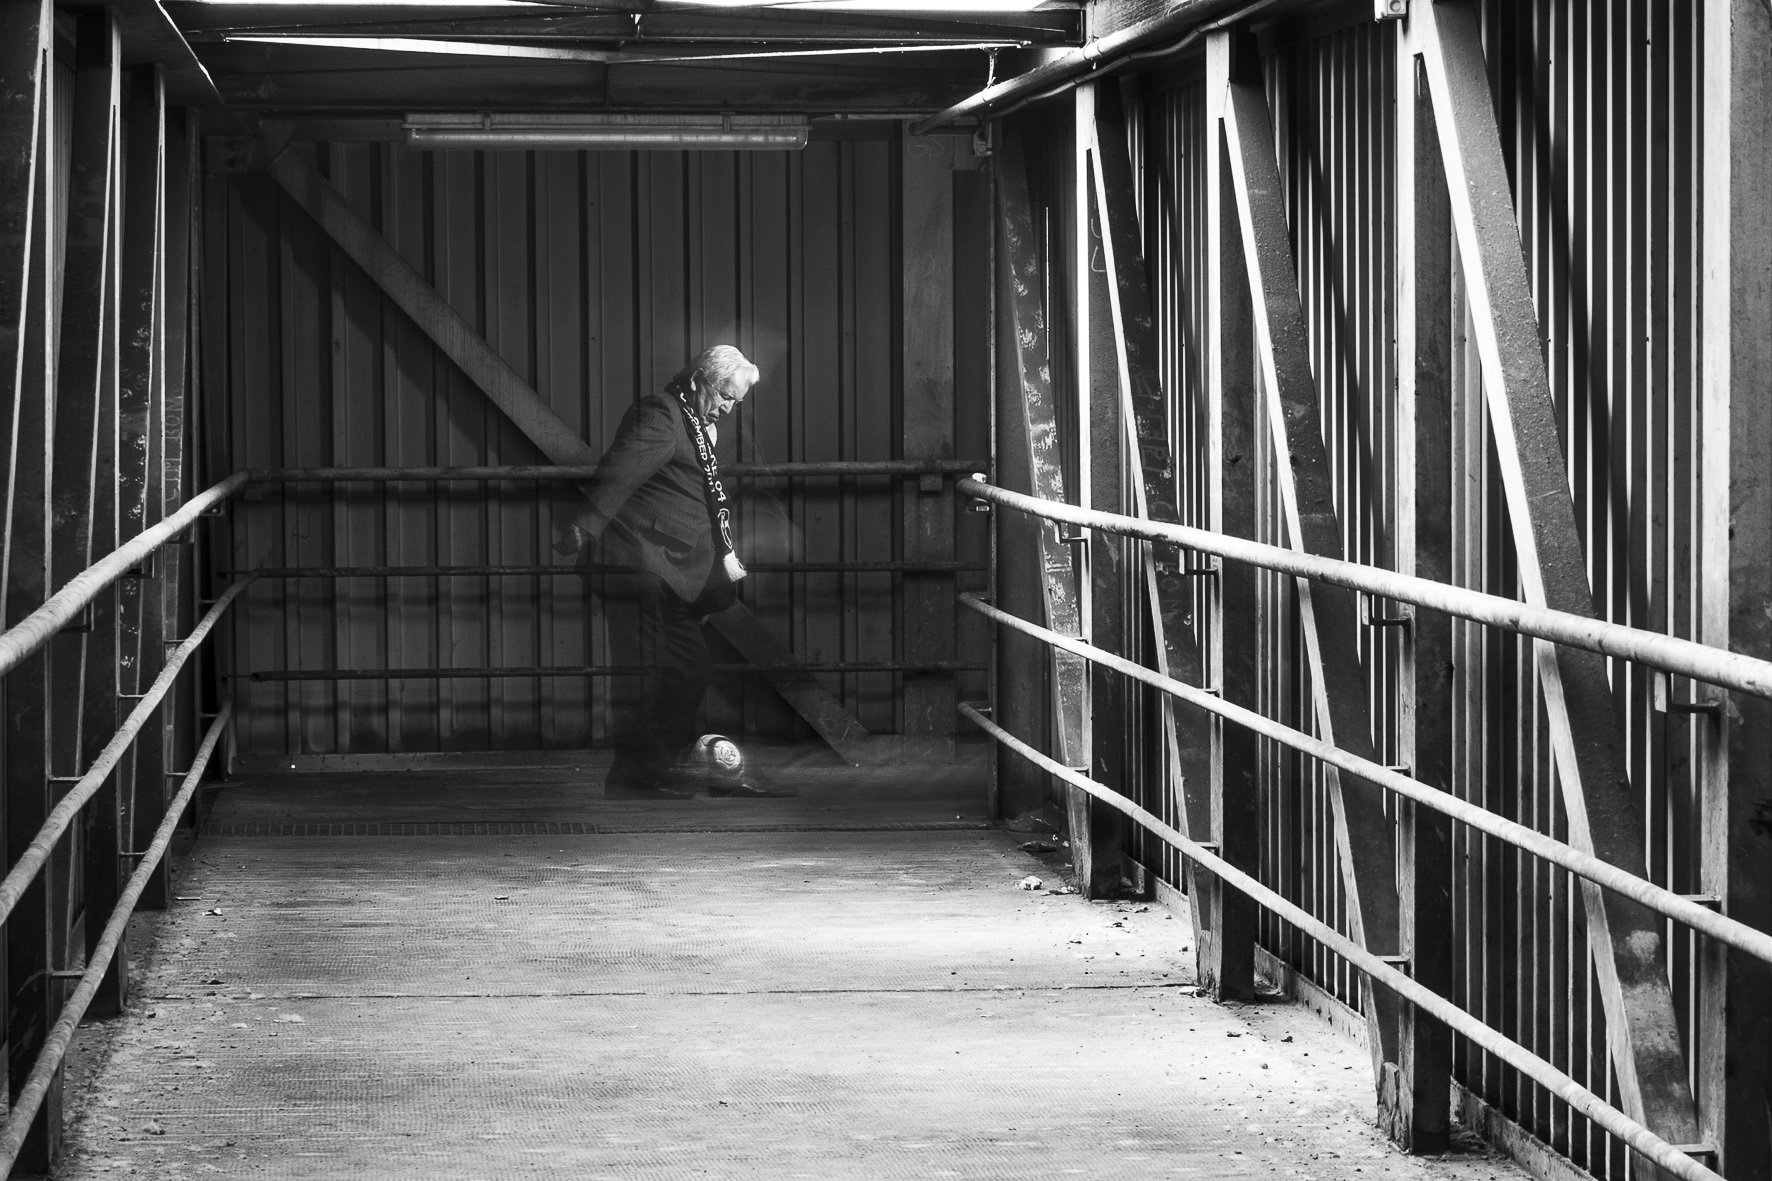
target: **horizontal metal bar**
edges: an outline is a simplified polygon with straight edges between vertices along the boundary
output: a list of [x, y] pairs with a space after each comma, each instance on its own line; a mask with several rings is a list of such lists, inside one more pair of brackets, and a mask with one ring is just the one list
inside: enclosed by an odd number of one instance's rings
[[[531, 667], [362, 669], [358, 670], [262, 670], [249, 673], [245, 679], [255, 682], [336, 682], [418, 679], [502, 679], [552, 677], [595, 677], [643, 675], [647, 670], [637, 666], [535, 666]], [[987, 670], [985, 664], [950, 661], [853, 661], [771, 665], [758, 665], [741, 662], [711, 663], [710, 671], [720, 673], [782, 673], [807, 672], [854, 673], [949, 673]]]
[[963, 704], [959, 711], [1004, 746], [1046, 771], [1134, 820], [1219, 879], [1345, 959], [1375, 983], [1391, 991], [1546, 1088], [1588, 1118], [1682, 1181], [1725, 1181], [1718, 1174], [1695, 1161], [1549, 1063], [1420, 984], [1311, 915], [1119, 793], [1053, 760]]
[[0, 923], [8, 918], [80, 809], [95, 795], [171, 687], [184, 664], [204, 640], [233, 600], [254, 580], [250, 576], [230, 586], [172, 654], [143, 699], [134, 708], [73, 789], [54, 806], [24, 852], [0, 882]]
[[922, 135], [965, 118], [1007, 113], [1007, 108], [1062, 91], [1082, 81], [1096, 79], [1142, 55], [1134, 52], [1161, 45], [1163, 52], [1173, 52], [1185, 44], [1211, 28], [1228, 25], [1276, 4], [1279, 0], [1195, 0], [1179, 9], [1153, 17], [1059, 54], [1025, 72], [988, 87], [942, 111], [911, 124], [909, 130], [912, 135]]
[[[486, 481], [535, 482], [582, 481], [593, 477], [598, 469], [595, 465], [510, 465], [502, 466], [438, 467], [286, 468], [249, 470], [245, 475], [255, 484], [286, 483], [342, 483]], [[932, 474], [966, 475], [989, 466], [978, 460], [881, 460], [877, 461], [835, 461], [788, 463], [734, 463], [720, 466], [722, 478], [889, 476], [905, 477]]]
[[140, 534], [78, 574], [26, 618], [0, 636], [0, 676], [39, 649], [90, 604], [96, 596], [155, 551], [164, 542], [192, 525], [205, 510], [223, 501], [247, 481], [246, 472], [233, 475], [192, 498], [175, 513]]
[[99, 988], [124, 935], [139, 899], [154, 871], [173, 839], [180, 817], [187, 806], [229, 720], [233, 704], [227, 703], [206, 733], [183, 785], [170, 803], [154, 837], [125, 886], [76, 987], [67, 999], [54, 1026], [50, 1029], [0, 1133], [0, 1175], [10, 1171], [51, 1084], [60, 1069], [76, 1029]]
[[[633, 574], [632, 568], [610, 565], [554, 563], [550, 564], [361, 567], [294, 567], [261, 569], [255, 572], [264, 579], [318, 579], [499, 576], [565, 576]], [[769, 562], [745, 563], [750, 573], [936, 573], [985, 571], [985, 564], [954, 561], [835, 561], [831, 562]]]
[[1352, 562], [1321, 557], [1190, 527], [1098, 512], [1016, 493], [968, 478], [957, 485], [961, 492], [990, 500], [1040, 518], [1085, 525], [1148, 541], [1184, 546], [1263, 568], [1371, 593], [1522, 634], [1634, 662], [1761, 697], [1772, 698], [1772, 663], [1688, 640], [1561, 611], [1531, 606], [1514, 600]]
[[1252, 731], [1493, 836], [1768, 963], [1772, 963], [1772, 936], [1729, 918], [1564, 843], [1386, 767], [1347, 752], [1327, 742], [1079, 640], [1072, 639], [982, 603], [970, 595], [960, 595], [959, 601], [974, 611], [1018, 631], [1122, 673]]

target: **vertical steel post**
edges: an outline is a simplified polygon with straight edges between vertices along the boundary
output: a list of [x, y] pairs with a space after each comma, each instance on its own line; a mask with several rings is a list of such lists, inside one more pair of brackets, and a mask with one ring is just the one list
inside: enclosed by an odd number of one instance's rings
[[[1095, 117], [1098, 94], [1118, 85], [1112, 81], [1103, 86], [1079, 87], [1075, 126], [1077, 142], [1078, 321], [1081, 327], [1078, 355], [1080, 436], [1086, 460], [1079, 475], [1084, 505], [1101, 511], [1123, 513], [1125, 426], [1121, 417], [1118, 334], [1111, 309], [1110, 277], [1106, 269], [1102, 211], [1095, 194]], [[1115, 671], [1090, 666], [1088, 755], [1092, 778], [1137, 797], [1140, 789], [1129, 780], [1128, 738], [1132, 730], [1125, 679]], [[1129, 655], [1123, 591], [1128, 569], [1125, 538], [1098, 530], [1084, 530], [1087, 574], [1086, 613], [1090, 642], [1119, 655]], [[1125, 825], [1121, 813], [1092, 799], [1086, 799], [1089, 837], [1087, 895], [1107, 898], [1119, 891], [1124, 871], [1122, 844]]]
[[[1704, 11], [1702, 513], [1703, 577], [1700, 640], [1764, 659], [1772, 658], [1772, 619], [1766, 610], [1772, 586], [1772, 360], [1772, 71], [1772, 13], [1758, 0], [1715, 0]], [[1719, 1171], [1730, 1178], [1772, 1176], [1772, 965], [1712, 944], [1703, 953], [1697, 1076], [1703, 1137], [1720, 1148]], [[1722, 899], [1726, 914], [1766, 931], [1772, 926], [1772, 701], [1701, 687], [1699, 697], [1721, 709], [1702, 748], [1702, 889]]]
[[[1008, 136], [996, 155], [1005, 263], [1008, 271], [1020, 392], [1021, 448], [1027, 456], [1029, 485], [1033, 495], [1059, 502], [1066, 501], [1064, 476], [1059, 448], [1060, 432], [1050, 361], [1050, 330], [1045, 303], [1046, 276], [1029, 193], [1026, 165], [1018, 137]], [[1059, 759], [1067, 766], [1088, 770], [1079, 760], [1087, 745], [1084, 720], [1088, 673], [1084, 659], [1069, 652], [1051, 651], [1049, 664]], [[1055, 528], [1043, 522], [1037, 529], [1042, 594], [1048, 626], [1066, 636], [1080, 636], [1082, 623], [1077, 576], [1071, 551]], [[1086, 861], [1090, 844], [1073, 827], [1072, 844], [1080, 882], [1092, 879]], [[1032, 692], [1036, 687], [1010, 685], [1009, 692]], [[1067, 796], [1083, 794], [1067, 786]], [[1079, 809], [1069, 808], [1074, 822]]]
[[[1450, 214], [1431, 107], [1410, 38], [1399, 34], [1396, 71], [1397, 351], [1398, 570], [1447, 583], [1452, 583], [1451, 284]], [[1397, 811], [1400, 950], [1415, 981], [1443, 996], [1452, 996], [1451, 823], [1441, 814], [1403, 801]], [[1415, 607], [1404, 652], [1398, 756], [1416, 779], [1444, 791], [1452, 791], [1452, 631], [1447, 615]], [[1452, 1042], [1448, 1028], [1411, 1008], [1404, 1009], [1400, 1045], [1402, 1079], [1388, 1132], [1400, 1144], [1416, 1153], [1444, 1152], [1449, 1139]]]
[[[161, 473], [163, 468], [162, 415], [165, 256], [164, 252], [166, 96], [157, 66], [133, 68], [127, 83], [128, 125], [124, 159], [126, 206], [123, 213], [117, 476], [119, 542], [128, 541], [162, 517]], [[146, 569], [118, 584], [121, 630], [120, 689], [133, 695], [152, 682], [163, 666], [160, 567], [178, 546], [164, 548]], [[152, 836], [162, 810], [166, 764], [162, 725], [146, 726], [119, 768], [124, 852], [144, 848], [142, 833]], [[101, 993], [92, 1006], [105, 1013], [112, 998]], [[125, 877], [134, 871], [135, 862], [126, 856], [121, 867]], [[96, 941], [102, 931], [89, 928], [89, 939]]]
[[[1095, 113], [1094, 188], [1102, 221], [1101, 256], [1106, 267], [1114, 335], [1126, 474], [1136, 514], [1160, 522], [1181, 524], [1175, 489], [1175, 461], [1168, 435], [1168, 404], [1159, 373], [1156, 325], [1138, 222], [1125, 116], [1116, 86], [1097, 87]], [[1199, 572], [1187, 570], [1187, 555], [1172, 548], [1145, 544], [1134, 574], [1144, 592], [1157, 670], [1193, 685], [1204, 684], [1203, 656], [1194, 631], [1192, 582]], [[1211, 840], [1212, 723], [1210, 716], [1165, 697], [1162, 701], [1164, 773], [1178, 796], [1180, 826], [1193, 840]], [[1184, 860], [1190, 910], [1196, 932], [1204, 929], [1208, 908], [1202, 902], [1214, 887], [1212, 878]], [[1196, 939], [1196, 967], [1204, 943]]]
[[[81, 15], [77, 27], [66, 251], [62, 287], [59, 370], [53, 419], [51, 586], [58, 589], [117, 544], [115, 469], [119, 346], [121, 42], [116, 22], [106, 13]], [[93, 600], [87, 630], [66, 629], [50, 642], [51, 772], [56, 777], [78, 777], [118, 727], [118, 614], [115, 590]], [[81, 928], [86, 913], [108, 914], [122, 888], [118, 775], [115, 771], [89, 806], [86, 840], [67, 839], [45, 872], [52, 899], [52, 962], [57, 971], [84, 965], [86, 941]], [[103, 1006], [120, 1005], [120, 967], [108, 979]]]
[[[17, 624], [48, 596], [50, 425], [54, 378], [51, 196], [56, 167], [51, 129], [53, 5], [45, 3], [0, 7], [0, 76], [16, 98], [0, 108], [0, 248], [0, 338], [5, 344], [5, 372], [10, 387], [0, 402], [9, 412], [9, 472], [0, 573], [4, 625]], [[4, 845], [10, 862], [36, 834], [48, 809], [47, 653], [41, 651], [20, 663], [4, 680]], [[26, 893], [4, 930], [4, 1037], [9, 1094], [23, 1084], [49, 1024], [47, 893], [39, 881]], [[44, 1115], [20, 1156], [22, 1167], [47, 1173], [49, 1133], [60, 1127], [60, 1090], [47, 1096]]]
[[[1212, 299], [1208, 332], [1209, 529], [1255, 539], [1255, 417], [1257, 401], [1254, 332], [1224, 124], [1232, 83], [1260, 70], [1250, 62], [1252, 47], [1232, 31], [1213, 32], [1207, 40], [1207, 288]], [[1259, 837], [1259, 744], [1250, 732], [1215, 720], [1211, 788], [1212, 839], [1225, 859], [1252, 874], [1256, 868]], [[1254, 638], [1258, 629], [1258, 577], [1252, 567], [1221, 562], [1214, 588], [1207, 668], [1223, 698], [1256, 709], [1261, 673]], [[1254, 994], [1255, 906], [1246, 897], [1219, 886], [1208, 897], [1211, 911], [1200, 937], [1201, 983], [1218, 999], [1247, 999]]]
[[[1569, 471], [1547, 373], [1537, 312], [1525, 264], [1477, 16], [1470, 3], [1432, 0], [1411, 6], [1409, 21], [1426, 69], [1483, 382], [1525, 601], [1583, 615], [1597, 614], [1569, 485]], [[1638, 903], [1584, 884], [1583, 906], [1622, 1109], [1672, 1143], [1695, 1144], [1699, 1129], [1666, 966], [1664, 923]], [[1640, 876], [1646, 872], [1644, 803], [1632, 783], [1606, 660], [1596, 654], [1539, 641], [1530, 650], [1550, 724], [1550, 743], [1572, 844]]]
[[[947, 134], [913, 138], [901, 138], [902, 184], [902, 273], [903, 457], [909, 459], [952, 458], [955, 432], [954, 263], [954, 163], [960, 140]], [[904, 660], [947, 659], [957, 648], [955, 589], [952, 575], [925, 573], [904, 576]], [[903, 543], [905, 560], [952, 560], [955, 550], [955, 504], [939, 476], [903, 481]], [[941, 753], [951, 755], [956, 698], [953, 678], [940, 674], [903, 675], [903, 734], [908, 743], [930, 744]]]

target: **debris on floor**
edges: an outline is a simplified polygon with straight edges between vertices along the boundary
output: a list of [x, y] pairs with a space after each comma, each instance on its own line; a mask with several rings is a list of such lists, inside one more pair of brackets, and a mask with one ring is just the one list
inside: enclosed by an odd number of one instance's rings
[[1058, 833], [1064, 829], [1064, 817], [1052, 804], [1047, 804], [1037, 809], [1024, 812], [1007, 821], [1004, 826], [1009, 831], [1015, 833]]

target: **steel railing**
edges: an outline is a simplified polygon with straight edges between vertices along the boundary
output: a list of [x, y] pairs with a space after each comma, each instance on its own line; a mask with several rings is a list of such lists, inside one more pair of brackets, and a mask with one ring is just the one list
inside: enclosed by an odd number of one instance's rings
[[[975, 476], [958, 482], [959, 492], [1046, 520], [1189, 549], [1269, 570], [1339, 585], [1530, 636], [1632, 661], [1722, 687], [1772, 699], [1772, 662], [1610, 622], [1522, 604], [1512, 600], [1347, 561], [1317, 557], [1190, 527], [1095, 511], [1000, 489]], [[1398, 772], [1084, 642], [1003, 612], [971, 595], [961, 595], [962, 604], [990, 619], [1134, 679], [1470, 826], [1763, 961], [1772, 962], [1772, 935], [1740, 923], [1591, 855]], [[1360, 971], [1538, 1083], [1668, 1173], [1692, 1181], [1723, 1181], [1718, 1175], [1540, 1057], [1385, 962], [1118, 792], [1038, 751], [964, 703], [959, 711], [1008, 749], [1129, 817], [1200, 866], [1340, 955]]]
[[1337, 953], [1368, 977], [1439, 1020], [1540, 1084], [1653, 1162], [1685, 1181], [1725, 1181], [1720, 1175], [1702, 1165], [1546, 1061], [1433, 992], [1212, 852], [1122, 795], [1034, 749], [963, 702], [959, 711], [1008, 749], [1132, 819], [1216, 877]]
[[1107, 514], [1005, 490], [972, 478], [959, 480], [957, 491], [1056, 522], [1094, 528], [1160, 544], [1168, 544], [1408, 603], [1513, 632], [1641, 664], [1759, 697], [1772, 698], [1772, 662], [1714, 648], [1694, 641], [1565, 612], [1348, 561], [1321, 557], [1191, 527]]
[[[102, 593], [249, 484], [445, 482], [539, 482], [583, 480], [596, 468], [547, 465], [450, 468], [299, 468], [241, 470], [196, 495], [174, 512], [76, 575], [24, 619], [0, 635], [0, 678], [5, 676], [79, 618]], [[186, 638], [168, 654], [162, 669], [88, 768], [52, 808], [28, 846], [0, 880], [0, 924], [6, 923], [84, 808], [97, 795], [172, 688], [178, 675], [238, 597], [259, 578], [327, 578], [576, 573], [568, 566], [514, 568], [298, 568], [241, 572], [217, 597]], [[40, 1048], [31, 1071], [0, 1128], [0, 1174], [11, 1170], [64, 1060], [76, 1028], [103, 983], [137, 903], [165, 853], [232, 718], [233, 704], [225, 701], [211, 723], [148, 848], [142, 852], [76, 984]], [[813, 479], [872, 477], [952, 477], [972, 471], [978, 463], [949, 459], [729, 465], [723, 472], [734, 477], [779, 477]], [[363, 670], [344, 674], [285, 672], [252, 675], [249, 679], [297, 679], [308, 675], [381, 678], [472, 675], [586, 675], [606, 669]], [[818, 570], [882, 573], [955, 572], [980, 568], [959, 562], [858, 562], [813, 564]], [[828, 668], [844, 671], [958, 671], [975, 666], [946, 661], [902, 662], [884, 661], [792, 666], [795, 671]], [[780, 565], [804, 573], [813, 567]]]
[[[231, 718], [232, 705], [224, 703], [209, 727], [148, 848], [142, 852], [87, 960], [81, 976], [39, 1049], [29, 1077], [9, 1109], [0, 1136], [0, 1173], [11, 1170], [66, 1054], [75, 1029], [104, 980], [141, 895], [156, 870]], [[0, 925], [7, 921], [84, 808], [98, 793], [174, 686], [178, 676], [232, 604], [255, 579], [251, 574], [228, 585], [188, 634], [166, 656], [163, 667], [88, 768], [48, 813], [37, 833], [0, 882]], [[243, 487], [249, 477], [242, 471], [194, 496], [176, 511], [77, 574], [24, 619], [0, 635], [0, 676], [6, 675], [80, 617], [99, 596]]]
[[48, 1032], [24, 1086], [20, 1090], [0, 1131], [0, 1175], [10, 1170], [21, 1150], [31, 1126], [68, 1051], [75, 1030], [99, 988], [121, 942], [140, 897], [172, 840], [180, 819], [196, 793], [213, 753], [231, 718], [232, 704], [224, 702], [208, 729], [175, 797], [170, 801], [154, 837], [125, 886], [73, 992], [68, 996], [54, 1026]]

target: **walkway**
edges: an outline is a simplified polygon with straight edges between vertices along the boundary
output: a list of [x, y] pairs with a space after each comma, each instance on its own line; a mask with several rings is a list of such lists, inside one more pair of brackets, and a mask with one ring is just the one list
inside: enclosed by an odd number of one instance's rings
[[258, 776], [224, 793], [139, 966], [139, 994], [126, 1018], [84, 1030], [69, 1072], [70, 1146], [58, 1178], [788, 1178], [889, 1177], [1512, 1178], [1522, 1174], [1484, 1154], [1421, 1162], [1396, 1154], [1373, 1129], [1366, 1056], [1295, 1006], [1222, 1007], [1192, 995], [1187, 921], [1155, 904], [1105, 903], [1017, 888], [1030, 873], [1056, 885], [1062, 852], [1039, 857], [1016, 847], [1027, 838], [984, 827], [979, 773], [958, 767], [864, 774], [816, 759], [781, 771], [806, 793], [791, 801], [603, 802], [572, 770]]

